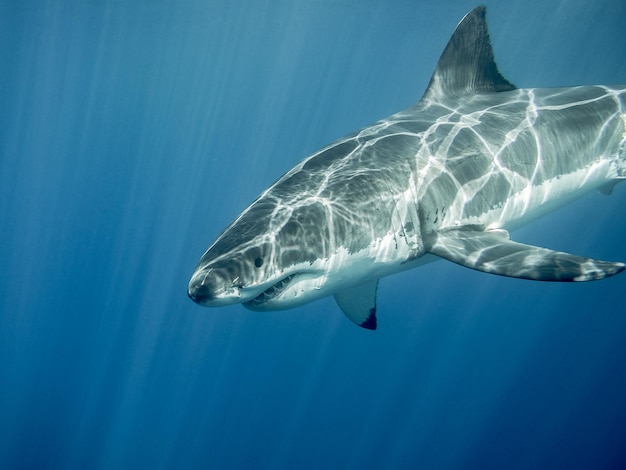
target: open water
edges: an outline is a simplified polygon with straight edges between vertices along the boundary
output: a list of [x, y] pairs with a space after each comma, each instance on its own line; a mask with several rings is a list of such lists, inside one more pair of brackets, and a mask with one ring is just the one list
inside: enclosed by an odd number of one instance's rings
[[[287, 312], [255, 313], [238, 306], [205, 310], [188, 300], [185, 287], [198, 259], [218, 233], [267, 186], [308, 154], [347, 133], [413, 104], [419, 99], [456, 23], [476, 4], [470, 1], [348, 0], [203, 1], [0, 0], [0, 467], [7, 469], [254, 469], [626, 468], [626, 274], [588, 284], [539, 283], [489, 276], [442, 261], [381, 280], [378, 298], [379, 329], [374, 333], [354, 326], [329, 298]], [[492, 40], [501, 73], [519, 87], [626, 83], [626, 3], [621, 0], [513, 0], [487, 3]], [[517, 240], [602, 259], [626, 261], [626, 183], [609, 197], [596, 192], [514, 233]]]

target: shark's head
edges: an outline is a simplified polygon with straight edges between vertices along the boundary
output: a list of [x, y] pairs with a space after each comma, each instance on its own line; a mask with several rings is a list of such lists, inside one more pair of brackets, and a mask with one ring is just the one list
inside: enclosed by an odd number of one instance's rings
[[268, 197], [261, 197], [254, 203], [218, 237], [202, 257], [193, 274], [188, 287], [188, 296], [200, 305], [214, 307], [240, 303], [253, 310], [272, 310], [290, 308], [329, 295], [327, 288], [328, 274], [318, 260], [322, 258], [328, 236], [322, 233], [325, 229], [323, 209], [319, 204], [305, 204], [295, 207], [285, 206]]
[[[197, 303], [211, 308], [239, 303], [252, 310], [277, 310], [295, 307], [333, 294], [344, 312], [359, 325], [368, 321], [374, 308], [376, 282], [379, 277], [409, 265], [405, 263], [422, 255], [418, 216], [411, 203], [414, 191], [391, 187], [407, 184], [402, 174], [391, 167], [380, 169], [368, 161], [377, 157], [369, 150], [368, 139], [346, 138], [311, 156], [286, 174], [267, 190], [222, 232], [201, 258], [189, 282], [188, 296]], [[347, 301], [349, 291], [364, 284], [366, 293], [357, 292], [353, 295], [367, 300], [368, 305]], [[379, 142], [378, 148], [387, 153], [387, 148]], [[352, 305], [356, 305], [357, 312], [352, 312]]]

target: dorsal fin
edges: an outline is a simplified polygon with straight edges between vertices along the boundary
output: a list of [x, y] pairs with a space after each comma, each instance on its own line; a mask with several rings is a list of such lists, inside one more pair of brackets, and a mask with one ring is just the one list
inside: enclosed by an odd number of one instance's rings
[[425, 99], [436, 100], [440, 97], [473, 93], [509, 91], [516, 88], [502, 76], [498, 70], [494, 58], [485, 17], [486, 10], [485, 6], [478, 6], [467, 14], [458, 25], [439, 60], [424, 96]]

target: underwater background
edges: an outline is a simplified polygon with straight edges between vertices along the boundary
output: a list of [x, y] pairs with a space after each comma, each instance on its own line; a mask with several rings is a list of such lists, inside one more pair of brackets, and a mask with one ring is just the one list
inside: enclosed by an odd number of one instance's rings
[[[378, 289], [378, 331], [362, 330], [347, 320], [331, 298], [288, 311], [256, 313], [237, 306], [206, 310], [187, 299], [186, 284], [200, 256], [222, 229], [279, 176], [309, 154], [341, 136], [413, 104], [421, 97], [438, 59], [458, 21], [478, 2], [398, 0], [150, 1], [1, 1], [0, 7], [0, 467], [6, 469], [255, 468], [259, 469], [572, 468], [626, 468], [626, 274], [586, 284], [541, 283], [490, 276], [442, 261], [383, 279]], [[621, 0], [516, 0], [486, 3], [495, 58], [503, 75], [520, 88], [626, 83], [626, 3]], [[626, 184], [622, 184], [609, 197], [595, 192], [513, 233], [516, 240], [600, 259], [626, 261]]]

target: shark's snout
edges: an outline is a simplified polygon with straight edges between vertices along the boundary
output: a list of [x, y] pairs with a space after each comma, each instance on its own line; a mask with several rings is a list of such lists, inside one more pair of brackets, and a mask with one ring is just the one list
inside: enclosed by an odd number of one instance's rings
[[217, 300], [219, 303], [219, 298], [223, 296], [225, 290], [220, 278], [214, 274], [209, 270], [197, 270], [193, 275], [188, 285], [187, 293], [190, 299], [199, 304], [209, 306], [214, 305]]
[[212, 268], [198, 269], [193, 275], [188, 285], [187, 293], [190, 299], [201, 305], [209, 307], [216, 307], [229, 305], [241, 302], [248, 299], [242, 299], [241, 285], [223, 276], [220, 271]]
[[208, 302], [214, 298], [213, 294], [210, 287], [201, 283], [192, 281], [189, 283], [187, 292], [190, 299], [199, 304], [204, 304]]

